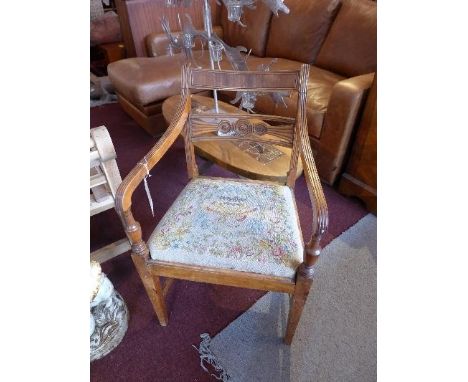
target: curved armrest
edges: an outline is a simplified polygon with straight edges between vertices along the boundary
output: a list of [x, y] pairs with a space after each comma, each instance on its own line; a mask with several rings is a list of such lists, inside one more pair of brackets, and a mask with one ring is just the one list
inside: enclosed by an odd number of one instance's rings
[[129, 210], [131, 205], [131, 198], [136, 188], [141, 182], [147, 174], [147, 170], [150, 171], [158, 162], [171, 146], [182, 131], [188, 116], [190, 109], [190, 98], [185, 95], [181, 100], [172, 122], [166, 131], [153, 147], [136, 165], [125, 178], [119, 187], [116, 193], [116, 199], [115, 203], [117, 212], [120, 213]]
[[132, 245], [132, 251], [136, 254], [147, 255], [148, 251], [146, 246], [142, 240], [142, 237], [140, 225], [134, 219], [130, 209], [132, 196], [136, 188], [142, 181], [149, 171], [153, 168], [172, 145], [182, 131], [187, 120], [191, 107], [191, 101], [189, 96], [184, 95], [171, 123], [167, 130], [153, 147], [137, 164], [124, 179], [117, 190], [115, 197], [115, 208], [121, 219], [128, 237]]
[[[320, 240], [322, 236], [328, 228], [328, 209], [318, 173], [313, 156], [310, 141], [307, 130], [306, 106], [307, 92], [307, 80], [309, 77], [309, 65], [303, 64], [301, 68], [299, 82], [298, 95], [299, 99], [297, 113], [296, 128], [299, 133], [294, 139], [299, 139], [299, 151], [301, 156], [304, 173], [312, 206], [312, 234], [310, 239], [305, 246], [305, 256], [303, 265], [299, 268], [299, 273], [308, 278], [312, 277], [313, 267], [320, 254]], [[297, 160], [298, 151], [294, 150], [292, 159]]]
[[342, 166], [344, 158], [346, 154], [349, 141], [359, 113], [362, 109], [367, 93], [371, 86], [374, 77], [374, 73], [369, 73], [340, 81], [334, 85], [329, 101], [320, 140], [320, 146], [317, 158], [317, 165], [322, 175], [323, 180], [330, 184], [333, 184]]
[[301, 131], [301, 157], [306, 181], [312, 206], [313, 219], [312, 220], [312, 234], [310, 239], [305, 246], [306, 258], [305, 262], [307, 266], [312, 266], [315, 262], [319, 255], [321, 250], [320, 243], [321, 238], [328, 228], [328, 208], [318, 173], [313, 156], [308, 134], [307, 133], [304, 127]]

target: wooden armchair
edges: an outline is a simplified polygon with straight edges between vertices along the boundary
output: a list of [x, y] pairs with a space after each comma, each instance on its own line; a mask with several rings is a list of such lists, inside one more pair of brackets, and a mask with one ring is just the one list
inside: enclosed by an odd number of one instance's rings
[[[312, 283], [313, 269], [321, 251], [320, 240], [328, 225], [327, 206], [312, 154], [307, 131], [305, 107], [309, 66], [303, 64], [299, 71], [257, 72], [213, 71], [184, 66], [182, 70], [181, 103], [168, 129], [152, 149], [125, 178], [116, 193], [116, 206], [131, 244], [133, 261], [144, 285], [161, 325], [166, 327], [168, 319], [164, 296], [172, 278], [287, 293], [291, 295], [290, 311], [284, 342], [291, 343]], [[253, 180], [216, 178], [199, 176], [192, 142], [199, 140], [222, 140], [226, 139], [241, 140], [286, 146], [293, 149], [286, 184]], [[132, 193], [151, 169], [160, 159], [180, 134], [184, 136], [188, 173], [190, 181], [157, 226], [147, 243], [142, 240], [141, 227], [131, 214]], [[191, 111], [191, 89], [211, 89], [237, 91], [298, 91], [296, 118], [242, 113], [233, 114]], [[293, 192], [299, 155], [301, 156], [313, 210], [312, 236], [304, 245]], [[163, 289], [160, 280], [161, 276], [168, 278]]]

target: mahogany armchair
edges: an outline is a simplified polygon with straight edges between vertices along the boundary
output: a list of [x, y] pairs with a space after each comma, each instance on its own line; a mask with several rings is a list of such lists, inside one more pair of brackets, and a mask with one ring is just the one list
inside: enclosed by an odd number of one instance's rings
[[[166, 284], [173, 279], [178, 279], [287, 293], [291, 295], [289, 316], [284, 342], [291, 343], [312, 283], [313, 269], [321, 251], [320, 240], [328, 225], [328, 213], [325, 199], [312, 154], [307, 129], [305, 106], [309, 66], [305, 64], [297, 71], [258, 72], [217, 71], [192, 68], [186, 65], [182, 69], [181, 103], [168, 129], [156, 144], [128, 175], [121, 184], [116, 195], [116, 205], [132, 248], [131, 256], [161, 325], [167, 326], [168, 318], [164, 297], [167, 287], [161, 284], [160, 277], [167, 278]], [[221, 140], [225, 139], [244, 140], [251, 142], [276, 144], [292, 148], [290, 167], [285, 184], [245, 179], [231, 179], [200, 176], [195, 159], [193, 142], [199, 140]], [[167, 151], [181, 133], [184, 138], [189, 182], [157, 226], [147, 243], [142, 240], [141, 228], [131, 213], [132, 195], [147, 173]], [[279, 91], [298, 92], [296, 118], [243, 113], [231, 114], [198, 111], [191, 108], [191, 89], [270, 92]], [[304, 245], [293, 192], [299, 155], [302, 161], [313, 210], [312, 236]]]

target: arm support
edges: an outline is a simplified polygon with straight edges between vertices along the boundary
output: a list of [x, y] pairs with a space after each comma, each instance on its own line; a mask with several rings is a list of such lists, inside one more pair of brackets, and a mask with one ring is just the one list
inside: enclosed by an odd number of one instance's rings
[[115, 204], [116, 210], [121, 219], [128, 237], [132, 245], [132, 252], [136, 254], [147, 256], [148, 252], [146, 245], [142, 240], [142, 235], [139, 223], [135, 221], [130, 210], [131, 206], [131, 200], [133, 193], [137, 187], [142, 181], [147, 173], [146, 166], [149, 172], [158, 162], [171, 146], [182, 131], [187, 120], [191, 106], [190, 97], [185, 94], [182, 98], [173, 120], [167, 130], [150, 151], [144, 157], [131, 171], [125, 178], [117, 190], [115, 197]]
[[[299, 100], [298, 105], [297, 116], [296, 137], [299, 141], [299, 147], [306, 181], [312, 206], [312, 211], [313, 215], [312, 222], [312, 232], [311, 239], [305, 244], [305, 258], [303, 264], [298, 272], [307, 278], [311, 277], [314, 265], [317, 260], [320, 253], [320, 240], [322, 236], [328, 228], [328, 211], [326, 202], [317, 169], [315, 165], [307, 129], [306, 110], [307, 80], [309, 76], [309, 65], [302, 65], [300, 74], [298, 94]], [[298, 158], [294, 156], [292, 159]]]
[[312, 206], [313, 219], [312, 220], [312, 234], [310, 240], [306, 243], [305, 248], [306, 257], [305, 261], [306, 267], [312, 267], [317, 260], [321, 250], [320, 243], [321, 238], [328, 228], [328, 208], [318, 173], [314, 160], [308, 134], [307, 133], [304, 127], [301, 131], [301, 157], [306, 181]]
[[338, 82], [333, 88], [328, 105], [323, 128], [320, 140], [320, 146], [317, 158], [317, 165], [324, 181], [330, 184], [333, 184], [342, 166], [350, 138], [358, 117], [366, 98], [367, 93], [372, 84], [374, 73], [367, 74], [354, 77]]

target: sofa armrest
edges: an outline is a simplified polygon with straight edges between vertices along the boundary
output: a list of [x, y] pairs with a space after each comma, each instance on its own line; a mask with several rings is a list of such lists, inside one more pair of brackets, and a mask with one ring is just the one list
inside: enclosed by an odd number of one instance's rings
[[[169, 43], [169, 39], [165, 33], [158, 32], [156, 33], [152, 33], [146, 36], [145, 41], [147, 56], [152, 57], [162, 56], [167, 54]], [[221, 26], [214, 26], [213, 29], [214, 32], [218, 37], [223, 38], [223, 30]], [[201, 50], [201, 44], [200, 39], [195, 39], [195, 45], [194, 50]], [[173, 32], [178, 34], [179, 32]], [[173, 53], [178, 53], [177, 51]]]
[[165, 55], [167, 54], [169, 43], [169, 39], [165, 33], [151, 33], [145, 37], [145, 42], [146, 52], [148, 57], [155, 57]]
[[320, 146], [317, 157], [317, 166], [324, 181], [330, 184], [334, 183], [341, 169], [351, 135], [364, 104], [368, 91], [373, 83], [374, 73], [370, 73], [343, 80], [335, 84], [332, 90], [329, 101], [320, 140]]

